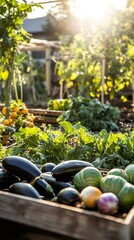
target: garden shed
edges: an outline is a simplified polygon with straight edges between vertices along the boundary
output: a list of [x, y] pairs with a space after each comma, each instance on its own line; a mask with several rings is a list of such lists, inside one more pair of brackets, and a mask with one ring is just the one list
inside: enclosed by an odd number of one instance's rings
[[20, 51], [27, 52], [31, 57], [31, 53], [37, 51], [45, 51], [45, 60], [44, 58], [45, 66], [45, 70], [47, 70], [43, 72], [45, 72], [46, 88], [47, 94], [50, 95], [51, 93], [51, 55], [52, 49], [58, 49], [59, 47], [59, 42], [57, 41], [52, 41], [37, 39], [31, 38], [30, 42], [28, 43], [23, 42], [19, 47]]

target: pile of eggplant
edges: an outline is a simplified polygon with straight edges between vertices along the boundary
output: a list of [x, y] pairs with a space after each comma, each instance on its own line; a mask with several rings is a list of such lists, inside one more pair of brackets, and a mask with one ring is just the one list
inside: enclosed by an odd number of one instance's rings
[[[8, 156], [2, 160], [2, 164], [0, 170], [0, 190], [7, 191], [12, 193], [21, 195], [32, 198], [49, 200], [70, 205], [75, 205], [76, 202], [80, 201], [80, 195], [78, 191], [74, 187], [71, 180], [75, 174], [83, 168], [89, 166], [94, 166], [90, 163], [85, 161], [79, 160], [70, 160], [64, 161], [58, 164], [50, 163], [46, 163], [39, 167], [26, 158], [18, 156]], [[62, 191], [65, 190], [67, 191]]]

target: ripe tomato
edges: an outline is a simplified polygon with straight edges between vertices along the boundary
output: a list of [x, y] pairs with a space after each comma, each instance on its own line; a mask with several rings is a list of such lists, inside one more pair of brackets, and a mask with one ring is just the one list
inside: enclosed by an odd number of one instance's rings
[[14, 122], [14, 118], [10, 118], [8, 119], [10, 124]]
[[27, 108], [23, 108], [21, 111], [22, 114], [28, 114], [28, 109]]
[[11, 118], [16, 118], [18, 116], [17, 112], [11, 112], [10, 115]]
[[14, 112], [18, 113], [19, 111], [19, 106], [18, 108], [17, 106], [13, 108], [13, 112]]
[[10, 124], [8, 119], [4, 119], [3, 122], [3, 123], [5, 126], [9, 126], [9, 124]]
[[4, 116], [5, 116], [7, 112], [7, 108], [5, 107], [3, 107], [1, 111]]

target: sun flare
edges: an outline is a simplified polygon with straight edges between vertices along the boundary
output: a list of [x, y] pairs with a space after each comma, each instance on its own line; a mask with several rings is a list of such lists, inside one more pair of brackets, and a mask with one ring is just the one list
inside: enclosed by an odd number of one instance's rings
[[85, 18], [90, 17], [90, 18], [98, 20], [103, 18], [108, 14], [111, 9], [111, 7], [115, 7], [116, 8], [124, 10], [123, 9], [125, 8], [127, 0], [76, 0], [74, 4], [71, 7], [74, 14], [77, 18]]
[[[73, 0], [69, 0], [69, 5], [73, 15], [80, 19], [92, 18], [94, 20], [98, 21], [105, 18], [109, 13], [111, 9], [111, 7], [115, 7], [113, 8], [124, 10], [126, 6], [127, 2], [127, 0]], [[51, 3], [51, 0], [49, 4], [44, 4], [43, 6], [43, 2], [46, 2], [42, 0], [26, 0], [29, 2], [42, 2], [42, 7], [44, 8], [39, 8], [35, 7], [34, 11], [28, 15], [32, 18], [45, 16], [44, 15], [51, 9], [51, 7], [55, 5], [55, 3]], [[18, 0], [20, 1], [22, 0]]]

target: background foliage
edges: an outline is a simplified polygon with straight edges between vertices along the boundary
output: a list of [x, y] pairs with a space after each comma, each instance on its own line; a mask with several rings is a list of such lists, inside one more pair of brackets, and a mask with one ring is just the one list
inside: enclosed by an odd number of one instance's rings
[[134, 24], [133, 26], [134, 15], [133, 13], [134, 9], [131, 7], [127, 7], [125, 11], [113, 9], [105, 22], [101, 23], [93, 23], [89, 18], [88, 21], [83, 21], [81, 27], [81, 31], [72, 38], [74, 39], [68, 38], [68, 42], [66, 38], [60, 38], [62, 42], [61, 54], [61, 58], [57, 62], [57, 66], [56, 70], [59, 77], [60, 84], [64, 83], [65, 91], [66, 95], [71, 94], [75, 96], [80, 95], [95, 97], [99, 98], [101, 94], [102, 88], [102, 59], [106, 58], [105, 59], [106, 63], [105, 68], [105, 80], [104, 89], [106, 98], [113, 99], [121, 91], [120, 97], [122, 101], [126, 101], [127, 97], [122, 94], [124, 89], [131, 89], [132, 83], [133, 60], [134, 54], [134, 47], [133, 49], [134, 41]]

